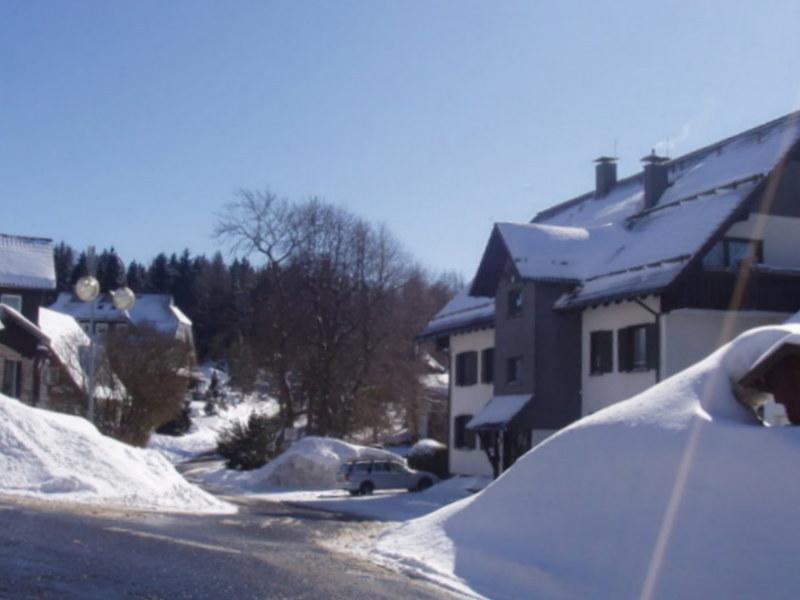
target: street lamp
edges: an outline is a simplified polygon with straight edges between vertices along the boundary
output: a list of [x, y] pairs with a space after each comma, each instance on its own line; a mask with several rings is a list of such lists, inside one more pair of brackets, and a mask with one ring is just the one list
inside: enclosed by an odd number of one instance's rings
[[[87, 416], [90, 422], [94, 423], [95, 403], [94, 399], [96, 371], [95, 309], [95, 302], [100, 293], [100, 285], [97, 279], [90, 274], [79, 279], [75, 285], [75, 294], [82, 301], [90, 304], [90, 347], [89, 368], [87, 390]], [[135, 293], [129, 288], [124, 286], [110, 292], [113, 304], [116, 309], [124, 313], [132, 308], [136, 300]]]

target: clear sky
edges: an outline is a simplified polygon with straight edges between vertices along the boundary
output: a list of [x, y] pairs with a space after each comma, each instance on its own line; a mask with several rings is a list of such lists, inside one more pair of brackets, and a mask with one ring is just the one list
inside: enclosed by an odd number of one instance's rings
[[494, 221], [526, 221], [543, 208], [590, 189], [594, 184], [593, 157], [617, 151], [622, 177], [640, 169], [639, 159], [655, 146], [672, 157], [796, 109], [800, 87], [800, 2], [436, 2], [96, 1], [0, 0], [0, 231], [52, 237], [75, 245], [115, 246], [124, 259], [148, 260], [159, 251], [213, 252], [218, 247], [210, 235], [216, 214], [238, 188], [266, 188], [295, 200], [315, 194], [388, 226], [423, 264], [472, 276]]

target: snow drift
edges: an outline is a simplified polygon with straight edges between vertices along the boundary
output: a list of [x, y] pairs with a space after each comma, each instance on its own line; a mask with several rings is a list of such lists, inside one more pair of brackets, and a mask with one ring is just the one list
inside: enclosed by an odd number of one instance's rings
[[92, 424], [82, 418], [29, 407], [16, 400], [0, 395], [0, 493], [48, 499], [112, 505], [137, 509], [155, 509], [182, 512], [235, 512], [234, 508], [184, 480], [168, 461], [156, 451], [134, 448], [100, 434]]
[[206, 482], [224, 485], [247, 491], [258, 491], [277, 486], [314, 489], [328, 489], [337, 487], [336, 476], [339, 467], [343, 461], [359, 458], [389, 459], [398, 460], [398, 456], [388, 451], [346, 443], [338, 439], [309, 436], [296, 441], [288, 450], [261, 468], [250, 471], [237, 471], [223, 470], [202, 476]]
[[800, 332], [800, 325], [786, 325], [749, 331], [701, 362], [637, 396], [577, 422], [533, 450], [483, 492], [390, 531], [378, 540], [377, 551], [395, 562], [494, 598], [672, 597], [794, 597], [800, 585], [795, 553], [800, 545], [800, 477], [796, 476], [800, 453], [800, 428], [767, 428], [759, 426], [751, 414], [735, 400], [731, 387], [764, 352], [785, 336]]

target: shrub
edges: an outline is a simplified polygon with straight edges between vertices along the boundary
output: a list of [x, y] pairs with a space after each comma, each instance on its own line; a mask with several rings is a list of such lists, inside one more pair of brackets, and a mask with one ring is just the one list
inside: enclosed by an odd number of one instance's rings
[[423, 470], [433, 473], [442, 479], [449, 475], [448, 466], [448, 450], [446, 446], [432, 439], [423, 439], [416, 443], [410, 450], [407, 457], [407, 462], [410, 467], [417, 470]]
[[217, 443], [217, 451], [226, 461], [226, 466], [231, 469], [248, 470], [259, 468], [277, 453], [281, 426], [279, 418], [256, 413], [252, 413], [246, 423], [239, 421], [235, 422], [220, 434]]
[[165, 435], [176, 436], [181, 436], [187, 433], [190, 429], [192, 424], [191, 417], [191, 410], [189, 402], [186, 402], [179, 416], [156, 429], [156, 433]]

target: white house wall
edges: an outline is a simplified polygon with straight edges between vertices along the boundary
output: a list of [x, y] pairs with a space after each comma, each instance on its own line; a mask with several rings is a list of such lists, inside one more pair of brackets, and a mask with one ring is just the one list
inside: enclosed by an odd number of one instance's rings
[[[655, 370], [636, 372], [619, 372], [617, 349], [617, 329], [639, 324], [651, 324], [655, 322], [655, 317], [641, 306], [631, 300], [603, 306], [584, 310], [582, 316], [582, 415], [586, 416], [622, 400], [626, 399], [648, 388], [656, 382]], [[612, 360], [613, 368], [612, 372], [596, 375], [590, 373], [590, 333], [598, 330], [613, 330], [613, 345]], [[661, 308], [659, 298], [649, 297], [644, 302], [653, 310], [657, 311]]]
[[661, 350], [662, 370], [665, 377], [676, 373], [694, 364], [743, 332], [751, 328], [780, 323], [786, 320], [791, 315], [784, 313], [753, 311], [728, 311], [693, 309], [679, 309], [662, 316], [662, 338]]
[[[451, 404], [449, 430], [449, 449], [450, 471], [455, 474], [492, 476], [493, 471], [486, 455], [477, 442], [474, 450], [455, 449], [455, 418], [460, 415], [473, 415], [478, 413], [492, 397], [494, 385], [481, 383], [481, 369], [480, 352], [485, 349], [494, 347], [495, 342], [494, 329], [484, 329], [477, 331], [454, 335], [450, 339], [450, 360]], [[478, 369], [478, 383], [470, 386], [455, 386], [455, 358], [458, 354], [467, 351], [475, 351], [479, 352]]]
[[759, 213], [753, 213], [747, 220], [733, 225], [726, 233], [726, 237], [736, 237], [763, 241], [764, 263], [773, 266], [800, 267], [800, 254], [797, 250], [797, 236], [800, 229], [800, 219], [790, 217], [776, 216]]

